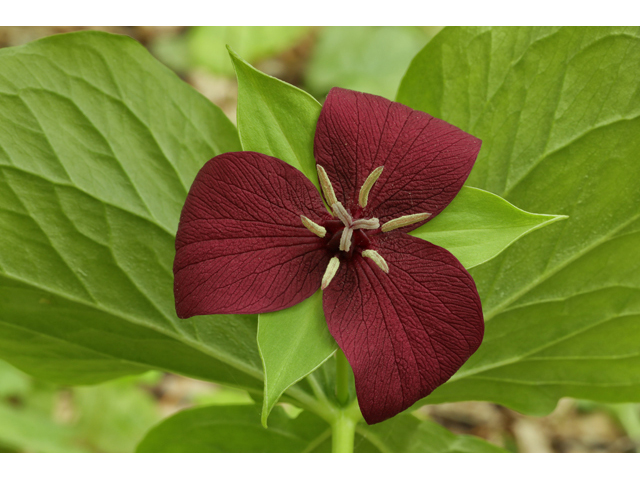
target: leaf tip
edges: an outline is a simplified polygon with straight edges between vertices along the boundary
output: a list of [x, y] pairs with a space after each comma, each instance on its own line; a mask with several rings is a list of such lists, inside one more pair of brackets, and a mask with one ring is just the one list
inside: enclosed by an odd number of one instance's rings
[[228, 44], [225, 45], [225, 46], [229, 54], [230, 59], [236, 73], [237, 75], [238, 64], [244, 63], [247, 64], [247, 62]]
[[242, 64], [242, 63], [247, 65], [253, 68], [249, 63], [244, 60], [229, 44], [225, 44], [226, 48], [228, 51], [230, 58], [235, 69], [237, 70], [237, 67], [238, 63]]
[[238, 55], [229, 44], [225, 44], [225, 46], [228, 51], [230, 55], [230, 56], [234, 57], [238, 57]]

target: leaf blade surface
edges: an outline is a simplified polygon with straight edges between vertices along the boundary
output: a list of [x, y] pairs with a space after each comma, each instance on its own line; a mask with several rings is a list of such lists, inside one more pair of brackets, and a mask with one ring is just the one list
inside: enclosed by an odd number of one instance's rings
[[287, 83], [258, 71], [238, 56], [233, 50], [228, 49], [235, 68], [238, 81], [238, 129], [243, 151], [254, 151], [279, 158], [303, 172], [319, 190], [313, 146], [315, 128], [321, 109], [320, 104], [309, 94]]
[[312, 372], [325, 362], [338, 349], [335, 341], [328, 331], [322, 305], [322, 291], [318, 290], [314, 295], [295, 306], [285, 310], [258, 315], [258, 343], [265, 373], [265, 383], [262, 416], [262, 422], [266, 427], [269, 414], [282, 394], [292, 385]]
[[486, 189], [529, 211], [549, 211], [570, 216], [568, 220], [533, 233], [510, 247], [503, 255], [473, 270], [488, 320], [484, 344], [450, 382], [434, 392], [427, 401], [435, 402], [471, 399], [495, 401], [529, 413], [547, 414], [562, 395], [605, 401], [637, 401], [640, 397], [640, 352], [637, 329], [632, 324], [640, 312], [638, 301], [640, 285], [640, 223], [637, 158], [640, 123], [640, 99], [634, 70], [640, 60], [638, 28], [464, 28], [443, 30], [414, 60], [399, 90], [398, 99], [442, 118], [483, 139], [484, 145], [467, 185]]
[[261, 425], [258, 409], [253, 405], [237, 405], [235, 406], [211, 406], [185, 410], [169, 418], [152, 429], [138, 446], [137, 452], [156, 453], [182, 452], [187, 453], [290, 453], [303, 451], [315, 438], [330, 432], [329, 425], [305, 411], [295, 419], [289, 418], [281, 407], [276, 408], [272, 414], [270, 428], [266, 429]]
[[172, 290], [173, 276], [174, 234], [187, 189], [203, 163], [220, 152], [240, 149], [236, 131], [223, 113], [152, 58], [144, 48], [129, 38], [96, 32], [85, 32], [47, 38], [27, 45], [0, 50], [0, 118], [0, 228], [4, 243], [0, 252], [1, 350], [4, 357], [26, 371], [50, 380], [68, 383], [93, 383], [154, 367], [261, 391], [259, 360], [255, 343], [255, 317], [230, 316], [206, 317], [183, 321], [176, 318]]

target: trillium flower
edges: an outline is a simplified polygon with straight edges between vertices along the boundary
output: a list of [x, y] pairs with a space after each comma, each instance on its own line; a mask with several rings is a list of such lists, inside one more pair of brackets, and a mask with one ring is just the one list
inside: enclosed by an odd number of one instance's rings
[[470, 173], [482, 141], [445, 122], [427, 114], [377, 96], [336, 88], [328, 94], [316, 127], [314, 151], [324, 202], [314, 184], [299, 171], [280, 159], [254, 152], [225, 153], [212, 159], [199, 171], [186, 200], [177, 232], [174, 269], [176, 309], [180, 318], [209, 314], [254, 314], [290, 308], [323, 288], [323, 307], [329, 331], [345, 354], [354, 372], [358, 401], [365, 420], [371, 425], [398, 414], [448, 380], [478, 348], [485, 332], [481, 304], [473, 279], [452, 253], [407, 233], [437, 216], [457, 194]]

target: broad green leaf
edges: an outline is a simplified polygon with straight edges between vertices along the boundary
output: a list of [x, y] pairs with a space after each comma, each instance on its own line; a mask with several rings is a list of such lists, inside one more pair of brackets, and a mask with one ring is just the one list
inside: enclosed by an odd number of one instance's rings
[[411, 63], [398, 94], [399, 101], [447, 120], [482, 139], [484, 145], [467, 184], [491, 191], [526, 210], [569, 215], [569, 219], [528, 235], [497, 258], [472, 270], [482, 298], [487, 324], [485, 340], [479, 350], [452, 379], [426, 399], [431, 402], [461, 401], [469, 399], [494, 401], [528, 413], [547, 414], [562, 395], [611, 402], [640, 401], [640, 171], [637, 160], [640, 149], [640, 98], [637, 73], [640, 62], [640, 30], [636, 28], [570, 28], [445, 28]]
[[320, 104], [309, 94], [289, 84], [258, 71], [239, 57], [233, 50], [229, 49], [238, 79], [238, 102], [237, 121], [242, 150], [260, 152], [280, 159], [300, 170], [319, 188], [317, 177], [315, 159], [313, 155], [313, 144], [316, 124], [321, 110]]
[[505, 450], [477, 437], [469, 435], [456, 435], [433, 421], [422, 421], [407, 413], [399, 415], [379, 424], [374, 425], [358, 424], [357, 433], [365, 439], [379, 451], [386, 453], [494, 453], [506, 452]]
[[423, 239], [447, 249], [468, 269], [483, 263], [493, 258], [518, 239], [532, 231], [568, 217], [554, 215], [532, 214], [519, 209], [497, 195], [473, 187], [463, 187], [451, 203], [443, 212], [431, 221], [411, 232], [410, 235]]
[[254, 62], [283, 51], [295, 45], [298, 40], [309, 32], [309, 27], [299, 26], [197, 26], [191, 28], [187, 34], [187, 40], [190, 62], [195, 66], [204, 67], [214, 73], [232, 76], [234, 71], [224, 45], [229, 45], [249, 62]]
[[330, 436], [331, 431], [328, 424], [308, 412], [304, 412], [294, 419], [289, 418], [281, 407], [276, 407], [270, 417], [270, 428], [266, 429], [262, 426], [258, 407], [254, 405], [240, 405], [236, 406], [217, 406], [203, 407], [182, 411], [159, 424], [151, 430], [139, 445], [137, 451], [148, 453], [192, 452], [197, 453], [266, 453], [299, 452], [313, 449], [326, 438]]
[[92, 383], [153, 368], [261, 391], [261, 364], [255, 341], [257, 317], [225, 315], [179, 320], [175, 314], [172, 286], [173, 280], [174, 235], [187, 190], [200, 167], [215, 154], [240, 149], [236, 131], [221, 111], [154, 59], [141, 45], [127, 37], [95, 32], [84, 32], [46, 38], [28, 45], [0, 50], [0, 303], [0, 356], [29, 373], [53, 381], [68, 383]]
[[284, 391], [324, 363], [335, 351], [337, 346], [327, 327], [322, 306], [322, 291], [318, 290], [314, 295], [293, 307], [273, 313], [260, 314], [258, 322], [258, 344], [264, 367], [264, 397], [262, 415], [262, 422], [266, 427], [268, 415]]
[[305, 75], [305, 83], [310, 92], [319, 98], [324, 96], [335, 86], [378, 95], [391, 99], [393, 98], [407, 66], [411, 60], [427, 42], [432, 34], [420, 27], [333, 26], [320, 31], [318, 40]]

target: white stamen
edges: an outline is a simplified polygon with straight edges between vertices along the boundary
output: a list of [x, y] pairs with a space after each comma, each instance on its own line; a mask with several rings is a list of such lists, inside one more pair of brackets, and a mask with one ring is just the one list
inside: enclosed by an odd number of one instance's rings
[[321, 284], [321, 289], [324, 290], [330, 283], [334, 277], [338, 270], [340, 265], [340, 262], [337, 256], [331, 259], [323, 276]]
[[383, 171], [383, 165], [373, 170], [369, 176], [368, 176], [360, 190], [359, 195], [359, 204], [362, 208], [366, 207], [368, 200], [368, 196], [373, 186], [382, 173]]
[[382, 232], [387, 232], [392, 230], [410, 225], [424, 220], [432, 215], [429, 213], [419, 213], [417, 214], [407, 215], [389, 221], [383, 224], [381, 228]]
[[338, 202], [334, 192], [332, 185], [326, 172], [322, 166], [317, 165], [318, 178], [323, 192], [328, 205], [331, 206]]
[[307, 217], [303, 215], [300, 216], [303, 225], [313, 233], [321, 238], [325, 237], [327, 232], [325, 228], [319, 225], [311, 220]]
[[334, 215], [338, 217], [343, 223], [346, 227], [350, 227], [353, 221], [352, 217], [342, 204], [340, 202], [336, 202], [330, 205], [334, 213]]
[[342, 232], [340, 241], [340, 245], [339, 247], [341, 251], [343, 251], [348, 252], [351, 246], [351, 244], [353, 233], [353, 229], [349, 227], [345, 227]]
[[387, 263], [383, 257], [375, 250], [364, 250], [361, 255], [366, 258], [371, 258], [378, 267], [386, 273], [390, 271]]
[[380, 226], [379, 220], [376, 218], [369, 219], [359, 219], [352, 222], [352, 229], [364, 229], [373, 230], [379, 228]]

